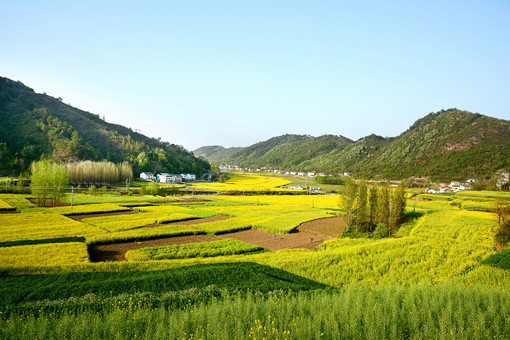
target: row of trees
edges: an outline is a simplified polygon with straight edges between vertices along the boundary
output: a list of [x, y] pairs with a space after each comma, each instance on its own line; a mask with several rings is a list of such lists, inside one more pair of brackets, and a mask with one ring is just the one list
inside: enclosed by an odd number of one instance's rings
[[368, 189], [367, 185], [363, 180], [357, 184], [352, 179], [347, 178], [340, 194], [340, 200], [339, 205], [345, 212], [345, 216], [348, 232], [351, 226], [355, 226], [357, 233], [358, 231], [373, 232], [377, 228], [387, 230], [388, 237], [394, 233], [396, 227], [402, 222], [405, 217], [406, 200], [405, 197], [405, 185], [402, 181], [395, 190], [387, 183], [380, 185], [375, 185]]
[[128, 180], [133, 181], [133, 173], [131, 165], [127, 163], [118, 163], [118, 164], [106, 161], [101, 162], [81, 161], [82, 162], [68, 163], [66, 166], [70, 183], [98, 183], [114, 185], [125, 183]]

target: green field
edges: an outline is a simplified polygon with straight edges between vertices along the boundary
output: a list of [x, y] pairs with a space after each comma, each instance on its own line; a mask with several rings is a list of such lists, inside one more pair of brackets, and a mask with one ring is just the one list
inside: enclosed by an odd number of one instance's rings
[[[0, 200], [23, 212], [0, 214], [0, 339], [65, 338], [199, 338], [210, 339], [243, 338], [294, 339], [310, 338], [385, 339], [417, 338], [480, 339], [509, 337], [510, 251], [496, 252], [494, 238], [497, 228], [497, 216], [488, 208], [500, 195], [496, 192], [474, 192], [451, 195], [418, 195], [419, 200], [407, 199], [408, 218], [392, 238], [340, 237], [327, 241], [313, 249], [289, 249], [262, 252], [260, 247], [234, 240], [222, 239], [211, 242], [144, 248], [128, 252], [125, 262], [90, 262], [87, 250], [91, 245], [200, 234], [212, 236], [237, 230], [260, 229], [281, 235], [291, 233], [304, 222], [342, 215], [337, 195], [301, 195], [207, 196], [207, 200], [187, 203], [155, 202], [146, 196], [136, 200], [116, 201], [104, 196], [84, 197], [76, 207], [77, 211], [90, 214], [124, 210], [128, 206], [136, 205], [128, 214], [92, 217], [75, 221], [66, 216], [68, 207], [36, 208], [27, 205], [26, 196], [0, 195]], [[215, 216], [222, 217], [205, 223], [185, 225], [188, 219], [210, 218]]]

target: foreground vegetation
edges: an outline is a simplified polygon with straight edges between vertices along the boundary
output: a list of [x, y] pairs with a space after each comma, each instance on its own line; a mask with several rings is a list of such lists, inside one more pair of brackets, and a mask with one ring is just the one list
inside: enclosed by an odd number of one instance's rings
[[[91, 296], [84, 300], [69, 303], [70, 307], [54, 312], [42, 312], [20, 316], [13, 313], [0, 321], [0, 335], [3, 339], [64, 338], [142, 338], [146, 339], [173, 338], [243, 339], [247, 338], [288, 339], [400, 339], [404, 338], [423, 339], [468, 339], [507, 338], [510, 333], [510, 325], [506, 317], [510, 312], [508, 292], [499, 292], [491, 290], [443, 286], [438, 288], [428, 287], [403, 288], [395, 287], [383, 287], [372, 289], [357, 289], [353, 288], [328, 292], [295, 293], [277, 292], [266, 294], [217, 291], [213, 297], [200, 291], [190, 298], [193, 292], [181, 293], [189, 299], [184, 302], [174, 295], [170, 294], [155, 296], [148, 294], [118, 297], [101, 300]], [[83, 305], [79, 311], [71, 307], [73, 303]], [[43, 307], [45, 303], [31, 306], [38, 308]]]

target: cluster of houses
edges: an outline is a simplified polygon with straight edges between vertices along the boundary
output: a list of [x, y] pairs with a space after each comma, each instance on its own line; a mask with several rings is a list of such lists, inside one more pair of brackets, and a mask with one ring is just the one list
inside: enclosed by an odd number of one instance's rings
[[[250, 168], [246, 168], [240, 167], [236, 165], [221, 165], [220, 168], [221, 171], [235, 171], [258, 172], [263, 172], [275, 174], [281, 174], [293, 176], [297, 176], [313, 178], [313, 177], [320, 176], [324, 177], [329, 176], [335, 176], [332, 174], [327, 174], [323, 172], [316, 173], [314, 172], [308, 172], [286, 171], [281, 171], [277, 169], [268, 169], [264, 167], [255, 169]], [[341, 177], [349, 177], [353, 175], [347, 171], [336, 174]]]
[[434, 189], [426, 188], [424, 192], [432, 194], [437, 193], [458, 192], [460, 191], [471, 190], [472, 186], [472, 183], [475, 183], [479, 181], [476, 179], [469, 179], [464, 183], [457, 181], [451, 181], [450, 184], [441, 184], [439, 191]]
[[152, 172], [143, 172], [139, 175], [141, 180], [150, 181], [161, 183], [180, 183], [192, 181], [196, 180], [196, 175], [191, 173], [176, 174], [162, 173], [154, 175]]

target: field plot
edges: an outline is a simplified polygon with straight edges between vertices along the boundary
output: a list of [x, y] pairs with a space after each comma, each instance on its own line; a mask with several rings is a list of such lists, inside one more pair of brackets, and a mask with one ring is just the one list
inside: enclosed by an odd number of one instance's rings
[[223, 240], [217, 240], [205, 243], [196, 243], [158, 247], [149, 247], [141, 248], [140, 250], [128, 251], [125, 256], [127, 260], [132, 261], [163, 260], [203, 257], [211, 257], [223, 255], [230, 255], [248, 253], [261, 250], [263, 248], [233, 239], [225, 239]]
[[295, 232], [287, 234], [276, 234], [260, 229], [255, 229], [219, 235], [220, 238], [232, 238], [252, 244], [257, 245], [265, 249], [276, 251], [284, 249], [301, 248], [311, 249], [317, 247], [325, 241], [333, 239], [341, 234], [345, 226], [344, 218], [324, 218], [321, 219], [303, 223]]
[[6, 214], [0, 215], [0, 243], [12, 241], [33, 240], [52, 239], [57, 238], [83, 236], [95, 234], [102, 231], [94, 226], [75, 221], [67, 217], [57, 214], [33, 213], [23, 213], [21, 214]]
[[27, 199], [27, 195], [2, 194], [0, 194], [0, 199], [14, 208], [19, 211], [23, 209], [27, 209], [36, 207], [34, 204]]
[[88, 214], [106, 212], [111, 212], [126, 211], [131, 210], [127, 207], [121, 206], [117, 204], [109, 203], [101, 203], [97, 204], [93, 204], [77, 205], [72, 207], [72, 213], [71, 211], [71, 207], [69, 206], [50, 208], [45, 211], [52, 213], [67, 215], [76, 214]]
[[159, 247], [164, 246], [197, 243], [216, 241], [218, 239], [205, 235], [194, 235], [190, 236], [181, 236], [164, 238], [160, 238], [152, 240], [145, 240], [137, 242], [131, 242], [108, 244], [89, 245], [90, 260], [94, 262], [105, 261], [122, 261], [126, 260], [125, 254], [130, 251], [151, 247]]
[[15, 208], [6, 202], [4, 200], [0, 199], [0, 211], [11, 211], [16, 210]]
[[6, 247], [0, 247], [0, 262], [4, 268], [15, 267], [24, 267], [34, 265], [35, 260], [37, 266], [54, 266], [80, 264], [89, 262], [89, 256], [87, 251], [87, 247], [85, 243], [71, 242], [67, 243], [57, 243], [30, 245], [25, 245]]
[[223, 183], [197, 183], [193, 184], [194, 187], [211, 190], [220, 191], [254, 192], [275, 191], [297, 191], [295, 190], [283, 189], [278, 187], [292, 183], [288, 180], [271, 176], [267, 176], [240, 174], [231, 174], [229, 179]]

